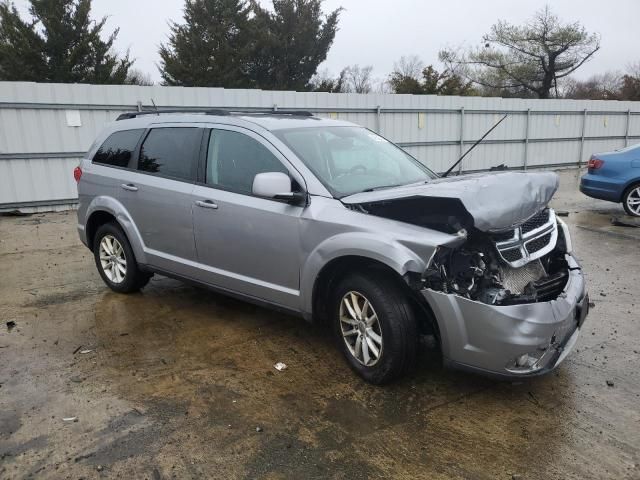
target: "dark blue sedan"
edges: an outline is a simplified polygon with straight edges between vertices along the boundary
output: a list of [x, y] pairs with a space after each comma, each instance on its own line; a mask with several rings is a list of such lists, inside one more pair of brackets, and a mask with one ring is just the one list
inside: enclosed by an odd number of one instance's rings
[[581, 178], [580, 191], [591, 197], [623, 204], [625, 211], [630, 215], [640, 217], [640, 143], [617, 151], [592, 155], [588, 163], [588, 173]]

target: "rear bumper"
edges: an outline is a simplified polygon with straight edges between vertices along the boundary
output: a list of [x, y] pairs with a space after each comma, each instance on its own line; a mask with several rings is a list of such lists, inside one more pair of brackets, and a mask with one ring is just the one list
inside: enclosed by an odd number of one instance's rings
[[[551, 371], [562, 362], [576, 342], [582, 325], [588, 313], [588, 298], [581, 269], [573, 257], [566, 255], [570, 268], [568, 282], [560, 296], [549, 302], [504, 306], [489, 305], [458, 296], [424, 289], [422, 293], [436, 315], [440, 332], [442, 352], [445, 364], [452, 367], [475, 371], [496, 377], [512, 379], [540, 375]], [[525, 355], [535, 358], [536, 362], [520, 368], [515, 361]]]
[[619, 203], [621, 201], [622, 193], [624, 186], [618, 181], [599, 175], [598, 175], [588, 173], [581, 177], [580, 187], [580, 191], [586, 195], [595, 198]]

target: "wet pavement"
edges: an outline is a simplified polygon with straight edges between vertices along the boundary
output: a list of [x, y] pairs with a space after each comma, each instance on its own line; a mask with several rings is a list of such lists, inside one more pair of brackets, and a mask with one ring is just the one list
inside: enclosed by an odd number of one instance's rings
[[[400, 382], [384, 387], [369, 386], [352, 374], [334, 346], [331, 336], [321, 327], [158, 276], [139, 295], [118, 295], [108, 290], [98, 276], [90, 252], [80, 244], [75, 229], [75, 212], [0, 218], [0, 478], [293, 478], [400, 478], [529, 479], [640, 479], [640, 320], [638, 305], [640, 277], [640, 228], [611, 226], [610, 217], [624, 215], [621, 206], [586, 198], [577, 191], [576, 172], [562, 172], [562, 187], [552, 205], [569, 213], [567, 221], [595, 303], [573, 354], [551, 375], [517, 384], [495, 382], [475, 375], [443, 370], [436, 355], [423, 353], [415, 370]], [[284, 371], [274, 369], [275, 362], [287, 363]]]

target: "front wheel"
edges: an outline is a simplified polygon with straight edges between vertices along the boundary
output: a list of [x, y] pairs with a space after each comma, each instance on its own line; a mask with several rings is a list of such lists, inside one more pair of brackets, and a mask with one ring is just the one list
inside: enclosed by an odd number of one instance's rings
[[417, 343], [416, 324], [412, 308], [406, 295], [394, 282], [382, 273], [373, 271], [369, 273], [350, 274], [341, 281], [334, 292], [333, 301], [334, 328], [339, 346], [351, 368], [368, 383], [383, 384], [398, 378], [412, 366], [415, 360]]
[[623, 206], [627, 214], [633, 216], [640, 217], [640, 183], [636, 183], [630, 187], [626, 190], [623, 196]]
[[129, 293], [137, 291], [147, 284], [151, 275], [140, 270], [138, 266], [128, 239], [118, 224], [108, 223], [98, 227], [94, 242], [94, 259], [100, 275], [105, 283], [113, 290], [120, 293]]

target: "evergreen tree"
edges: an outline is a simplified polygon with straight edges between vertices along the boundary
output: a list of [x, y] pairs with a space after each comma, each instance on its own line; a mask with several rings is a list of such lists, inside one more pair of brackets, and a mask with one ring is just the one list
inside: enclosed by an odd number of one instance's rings
[[323, 0], [273, 0], [273, 12], [263, 8], [255, 0], [251, 0], [251, 5], [254, 16], [252, 20], [254, 34], [254, 44], [252, 61], [250, 67], [250, 76], [257, 87], [265, 89], [280, 90], [294, 90], [303, 91], [312, 88], [309, 84], [318, 67], [326, 58], [335, 36], [341, 9], [336, 10], [324, 16], [321, 8]]
[[186, 0], [184, 12], [184, 24], [173, 23], [168, 44], [160, 47], [161, 60], [160, 71], [165, 84], [170, 85], [239, 88], [252, 86], [248, 76], [248, 64], [250, 53], [250, 40], [249, 7], [244, 0]]
[[30, 0], [30, 18], [26, 20], [22, 19], [14, 5], [8, 0], [0, 3], [0, 80], [72, 83], [121, 84], [126, 82], [129, 69], [133, 63], [128, 54], [121, 58], [112, 53], [112, 47], [118, 33], [118, 28], [103, 41], [101, 34], [106, 22], [106, 17], [96, 22], [90, 18], [91, 0]]

